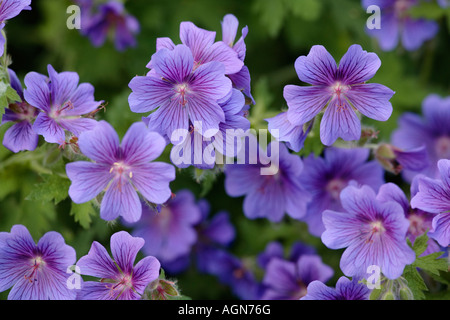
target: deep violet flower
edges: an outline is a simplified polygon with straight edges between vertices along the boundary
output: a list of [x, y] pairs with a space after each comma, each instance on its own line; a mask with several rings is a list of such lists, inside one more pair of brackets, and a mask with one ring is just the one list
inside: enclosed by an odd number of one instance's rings
[[130, 108], [133, 112], [144, 113], [156, 109], [148, 118], [148, 125], [150, 129], [156, 131], [172, 140], [172, 135], [179, 130], [190, 130], [190, 123], [200, 122], [202, 127], [202, 135], [208, 138], [212, 137], [219, 129], [219, 123], [225, 121], [225, 114], [219, 103], [228, 99], [232, 92], [231, 81], [225, 76], [224, 65], [216, 61], [203, 64], [195, 68], [194, 56], [187, 45], [178, 45], [171, 50], [164, 48], [157, 51], [152, 57], [150, 65], [151, 71], [145, 76], [135, 76], [128, 85], [133, 91], [129, 97]]
[[141, 218], [142, 206], [137, 191], [148, 201], [155, 204], [163, 204], [170, 198], [171, 194], [169, 183], [175, 179], [175, 171], [172, 165], [161, 162], [151, 162], [162, 154], [167, 142], [157, 133], [148, 131], [143, 122], [134, 123], [128, 130], [120, 145], [118, 136], [113, 127], [105, 121], [100, 121], [95, 128], [80, 135], [78, 142], [79, 147], [82, 153], [95, 162], [80, 161], [68, 163], [66, 167], [67, 175], [72, 182], [69, 191], [70, 198], [76, 203], [84, 203], [94, 198], [101, 192], [106, 189], [103, 199], [101, 200], [100, 217], [106, 220], [112, 220], [121, 216], [128, 222], [135, 222]]
[[81, 274], [98, 278], [101, 281], [85, 281], [77, 298], [83, 300], [139, 300], [144, 292], [147, 285], [159, 277], [160, 267], [159, 261], [154, 256], [147, 256], [134, 265], [136, 257], [144, 244], [144, 239], [137, 237], [133, 237], [125, 231], [121, 231], [111, 235], [110, 244], [112, 259], [103, 245], [94, 240], [88, 254], [80, 258], [77, 263]]
[[[306, 207], [311, 198], [309, 193], [300, 182], [299, 176], [303, 169], [302, 159], [297, 155], [289, 153], [288, 148], [283, 144], [276, 141], [272, 142], [267, 146], [267, 150], [263, 150], [258, 144], [254, 150], [251, 146], [255, 145], [256, 137], [249, 134], [249, 143], [245, 143], [238, 155], [238, 163], [225, 165], [225, 189], [228, 195], [232, 197], [245, 196], [243, 207], [245, 216], [250, 219], [261, 218], [266, 218], [273, 222], [280, 222], [286, 213], [292, 218], [299, 219], [303, 217], [306, 212]], [[268, 173], [262, 173], [262, 169], [266, 169]]]
[[79, 84], [79, 77], [77, 73], [73, 72], [65, 72], [57, 73], [51, 65], [48, 65], [48, 69], [49, 77], [33, 72], [27, 74], [24, 81], [26, 86], [23, 94], [26, 102], [42, 111], [37, 117], [33, 125], [33, 130], [38, 134], [43, 135], [46, 142], [53, 143], [64, 144], [66, 140], [66, 135], [65, 130], [70, 131], [73, 135], [78, 136], [84, 131], [92, 129], [96, 124], [96, 120], [84, 116], [96, 110], [103, 102], [94, 100], [94, 88], [91, 84], [85, 83]]
[[325, 229], [321, 237], [322, 241], [328, 248], [335, 249], [346, 248], [340, 260], [340, 268], [347, 277], [363, 277], [366, 273], [368, 267], [373, 265], [378, 266], [385, 277], [392, 280], [401, 276], [405, 266], [412, 263], [415, 259], [415, 252], [407, 245], [406, 236], [410, 224], [404, 213], [403, 207], [395, 201], [384, 201], [377, 196], [373, 189], [367, 186], [360, 187], [350, 186], [341, 191], [341, 203], [343, 208], [341, 212], [327, 210], [323, 212], [323, 221]]
[[8, 69], [11, 87], [15, 90], [22, 101], [16, 101], [10, 104], [2, 117], [1, 125], [2, 125], [8, 122], [15, 122], [5, 133], [3, 141], [3, 145], [8, 149], [16, 153], [20, 151], [27, 150], [31, 151], [37, 148], [39, 136], [32, 130], [32, 123], [38, 115], [39, 110], [28, 104], [24, 99], [22, 85], [16, 74], [13, 70]]
[[23, 10], [30, 10], [31, 0], [2, 0], [0, 3], [0, 58], [4, 53], [6, 40], [3, 34], [3, 28], [5, 27], [5, 23], [10, 19], [15, 17]]
[[81, 29], [81, 33], [89, 38], [91, 42], [95, 47], [99, 47], [103, 45], [107, 39], [108, 36], [112, 31], [114, 35], [114, 42], [115, 48], [119, 51], [123, 51], [128, 48], [136, 46], [136, 36], [140, 30], [140, 25], [137, 19], [133, 16], [126, 12], [124, 5], [121, 1], [111, 0], [94, 8], [92, 2], [81, 1], [83, 17]]
[[450, 97], [441, 97], [435, 94], [430, 94], [422, 101], [422, 117], [412, 112], [407, 112], [400, 116], [398, 120], [398, 128], [393, 131], [391, 138], [392, 144], [405, 150], [425, 147], [428, 155], [429, 165], [421, 170], [404, 170], [402, 175], [405, 180], [411, 182], [414, 176], [421, 173], [431, 178], [438, 178], [440, 175], [437, 166], [438, 159], [450, 159]]
[[366, 285], [360, 282], [355, 278], [351, 280], [343, 276], [338, 279], [335, 288], [328, 287], [320, 281], [316, 280], [310, 283], [307, 288], [307, 294], [299, 300], [369, 300], [370, 291]]
[[381, 165], [377, 161], [369, 160], [370, 150], [363, 148], [344, 149], [344, 148], [329, 147], [325, 148], [323, 156], [317, 157], [313, 154], [303, 159], [304, 169], [300, 176], [300, 182], [304, 188], [310, 192], [312, 199], [308, 204], [306, 215], [301, 219], [307, 223], [310, 234], [320, 237], [322, 233], [325, 229], [322, 220], [322, 212], [327, 209], [338, 211], [342, 209], [340, 194], [342, 190], [350, 184], [363, 185], [367, 185], [376, 190], [384, 183], [384, 171]]
[[354, 109], [358, 111], [365, 116], [378, 121], [387, 121], [392, 114], [392, 106], [389, 100], [394, 94], [392, 90], [383, 85], [375, 83], [365, 83], [373, 77], [382, 63], [376, 54], [364, 51], [360, 46], [355, 44], [350, 47], [337, 66], [335, 60], [322, 45], [314, 45], [307, 56], [300, 56], [295, 62], [295, 69], [300, 80], [313, 86], [286, 85], [284, 89], [284, 97], [288, 105], [287, 118], [294, 125], [299, 126], [309, 122], [314, 118], [325, 108], [324, 114], [320, 124], [320, 137], [323, 144], [331, 146], [339, 137], [345, 140], [358, 140], [361, 135], [361, 123]]
[[440, 179], [433, 179], [422, 176], [417, 176], [418, 191], [411, 200], [411, 204], [412, 208], [416, 208], [436, 214], [432, 222], [432, 228], [428, 235], [437, 241], [441, 245], [444, 247], [448, 246], [450, 242], [450, 160], [442, 159], [438, 161], [438, 167], [440, 174]]
[[0, 233], [0, 293], [12, 287], [7, 299], [11, 300], [75, 300], [77, 291], [68, 287], [67, 283], [70, 273], [67, 273], [68, 268], [74, 265], [76, 261], [76, 252], [72, 247], [66, 244], [64, 238], [58, 233], [53, 231], [45, 233], [36, 244], [26, 227], [22, 225], [16, 225], [11, 228], [11, 233], [3, 232]]
[[377, 39], [382, 50], [389, 51], [395, 49], [400, 42], [405, 49], [409, 51], [417, 50], [424, 42], [431, 39], [437, 34], [439, 27], [436, 21], [421, 18], [417, 19], [411, 17], [408, 11], [415, 6], [419, 4], [419, 0], [363, 0], [362, 4], [365, 9], [372, 5], [376, 5], [380, 8], [381, 14], [381, 24], [380, 29], [366, 29], [367, 33]]
[[159, 212], [144, 204], [142, 218], [136, 223], [131, 226], [132, 230], [131, 235], [142, 238], [146, 241], [142, 249], [145, 254], [155, 256], [161, 263], [163, 267], [174, 260], [189, 253], [192, 247], [197, 240], [197, 234], [194, 226], [200, 221], [201, 217], [200, 209], [198, 208], [194, 194], [190, 191], [186, 189], [177, 192], [166, 204], [162, 205]]

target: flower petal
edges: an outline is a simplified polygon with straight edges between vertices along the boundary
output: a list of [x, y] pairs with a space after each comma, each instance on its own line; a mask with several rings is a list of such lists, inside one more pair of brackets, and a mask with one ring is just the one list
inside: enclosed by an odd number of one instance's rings
[[82, 257], [78, 260], [77, 265], [80, 269], [80, 274], [101, 278], [110, 279], [114, 279], [119, 273], [117, 267], [112, 260], [104, 246], [102, 246], [98, 241], [94, 241], [91, 246], [88, 254]]
[[385, 121], [389, 119], [392, 113], [392, 106], [389, 100], [393, 95], [394, 91], [380, 84], [371, 83], [367, 84], [353, 85], [350, 90], [346, 94], [346, 96], [352, 105], [360, 112], [364, 115], [372, 119], [380, 121]]
[[111, 237], [110, 243], [112, 256], [120, 269], [124, 274], [132, 274], [134, 262], [138, 253], [141, 249], [145, 243], [144, 239], [137, 237], [131, 236], [128, 232], [124, 231], [120, 231], [113, 234]]
[[65, 141], [65, 132], [63, 128], [53, 119], [48, 116], [48, 115], [44, 113], [40, 113], [37, 117], [32, 127], [33, 131], [40, 135], [44, 135], [43, 136], [46, 142], [50, 143], [54, 143], [63, 144]]
[[71, 185], [69, 188], [69, 195], [74, 203], [84, 203], [96, 197], [99, 193], [105, 189], [112, 178], [111, 174], [109, 173], [110, 167], [100, 164], [81, 161], [68, 163], [66, 166], [66, 172], [68, 177], [71, 181]]
[[141, 194], [149, 201], [155, 204], [162, 204], [168, 200], [172, 193], [169, 185], [175, 178], [175, 169], [171, 164], [160, 162], [152, 162], [154, 163], [143, 164], [133, 168], [133, 175], [131, 180]]
[[361, 46], [355, 44], [350, 46], [348, 50], [341, 59], [339, 63], [338, 72], [339, 78], [344, 84], [349, 85], [359, 84], [367, 81], [373, 77], [381, 65], [381, 61], [375, 53], [368, 53], [367, 51], [363, 50]]
[[5, 132], [3, 142], [4, 147], [16, 153], [23, 150], [27, 150], [32, 151], [37, 147], [38, 143], [39, 136], [32, 130], [32, 125], [27, 121], [20, 121], [12, 126]]
[[45, 76], [35, 72], [29, 72], [25, 77], [24, 81], [26, 88], [24, 91], [24, 97], [27, 102], [31, 105], [45, 112], [49, 112], [51, 104], [51, 95], [49, 85], [49, 79]]
[[315, 85], [323, 85], [328, 86], [334, 83], [336, 79], [337, 66], [334, 59], [322, 45], [313, 45], [307, 56], [299, 56], [295, 62], [295, 69], [300, 80], [307, 83]]
[[54, 68], [50, 65], [48, 65], [48, 72], [50, 81], [51, 95], [53, 105], [58, 107], [69, 101], [72, 96], [77, 88], [79, 81], [79, 75], [75, 72], [65, 72], [57, 73]]

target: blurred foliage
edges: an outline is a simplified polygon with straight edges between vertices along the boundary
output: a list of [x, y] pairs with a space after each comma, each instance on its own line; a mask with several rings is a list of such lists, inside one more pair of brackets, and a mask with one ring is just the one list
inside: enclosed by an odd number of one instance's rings
[[[449, 38], [450, 22], [449, 10], [437, 9], [435, 5], [424, 6], [413, 14], [431, 17], [439, 22], [440, 28], [438, 35], [415, 52], [409, 52], [399, 47], [390, 53], [381, 51], [376, 41], [367, 35], [364, 28], [368, 15], [359, 0], [164, 0], [125, 0], [126, 9], [139, 20], [142, 28], [137, 38], [138, 46], [118, 53], [110, 41], [100, 48], [96, 48], [76, 30], [68, 30], [66, 9], [72, 2], [68, 0], [33, 0], [32, 11], [26, 11], [7, 23], [8, 52], [12, 58], [11, 67], [22, 81], [26, 73], [34, 71], [46, 74], [46, 68], [49, 63], [58, 71], [77, 71], [82, 81], [94, 84], [96, 100], [105, 100], [105, 110], [98, 113], [98, 118], [108, 120], [122, 137], [132, 122], [140, 120], [142, 115], [131, 112], [128, 105], [129, 81], [136, 75], [144, 75], [147, 71], [146, 66], [154, 52], [157, 37], [169, 37], [179, 44], [179, 24], [183, 21], [191, 21], [200, 27], [217, 32], [216, 40], [221, 39], [221, 21], [226, 13], [233, 13], [240, 22], [239, 30], [247, 25], [250, 30], [246, 39], [247, 51], [245, 62], [252, 76], [252, 92], [256, 103], [250, 110], [250, 118], [253, 128], [266, 128], [266, 119], [288, 108], [281, 92], [286, 84], [302, 84], [295, 73], [294, 62], [298, 56], [307, 54], [312, 45], [323, 44], [338, 62], [351, 44], [360, 44], [365, 50], [377, 53], [383, 64], [371, 82], [382, 83], [397, 92], [391, 100], [395, 111], [387, 122], [376, 122], [363, 117], [363, 123], [380, 131], [378, 141], [388, 141], [399, 115], [406, 111], [420, 112], [422, 99], [431, 92], [449, 96], [450, 88]], [[99, 218], [96, 203], [92, 202], [82, 205], [73, 205], [67, 195], [68, 184], [64, 178], [64, 168], [51, 168], [50, 158], [55, 150], [44, 145], [34, 151], [13, 155], [0, 144], [0, 231], [9, 231], [13, 224], [24, 224], [36, 239], [51, 230], [61, 232], [68, 243], [76, 249], [78, 258], [86, 254], [94, 239], [107, 247], [111, 233], [125, 228], [117, 222], [107, 223]], [[339, 261], [341, 251], [327, 249], [320, 240], [310, 235], [305, 224], [288, 218], [277, 224], [262, 220], [248, 220], [242, 213], [242, 198], [228, 198], [223, 187], [223, 175], [206, 178], [203, 186], [196, 181], [198, 173], [188, 169], [177, 171], [177, 178], [172, 185], [173, 191], [187, 188], [209, 200], [212, 214], [221, 210], [228, 211], [237, 230], [237, 238], [231, 249], [239, 257], [252, 258], [261, 252], [270, 241], [281, 241], [288, 250], [293, 242], [302, 241], [315, 246], [325, 263], [333, 267], [335, 271], [334, 282], [340, 276]], [[222, 285], [212, 276], [199, 274], [193, 268], [176, 277], [182, 293], [194, 299], [213, 299], [233, 297], [229, 289]], [[322, 146], [315, 130], [306, 141], [305, 151], [320, 153]], [[0, 127], [1, 140], [9, 124]], [[169, 162], [167, 152], [161, 157]]]

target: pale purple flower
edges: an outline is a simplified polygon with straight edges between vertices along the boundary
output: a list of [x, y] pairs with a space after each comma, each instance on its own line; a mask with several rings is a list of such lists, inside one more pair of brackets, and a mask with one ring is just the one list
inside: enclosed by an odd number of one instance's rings
[[308, 203], [307, 213], [301, 220], [306, 221], [310, 234], [320, 237], [322, 233], [325, 229], [322, 220], [322, 212], [327, 209], [338, 211], [342, 210], [340, 195], [341, 191], [350, 184], [363, 185], [367, 185], [376, 190], [385, 182], [384, 177], [384, 171], [377, 161], [369, 160], [370, 150], [363, 148], [356, 148], [348, 149], [332, 147], [325, 148], [323, 156], [317, 157], [313, 154], [303, 159], [304, 169], [300, 176], [300, 182], [306, 190], [308, 190], [312, 196], [312, 200]]
[[316, 280], [310, 283], [307, 288], [307, 294], [299, 300], [369, 300], [370, 291], [366, 285], [355, 278], [351, 280], [343, 276], [338, 279], [335, 288], [328, 287], [325, 284], [318, 280]]
[[136, 36], [140, 30], [140, 26], [138, 20], [133, 16], [126, 12], [124, 5], [121, 1], [110, 0], [108, 2], [101, 4], [94, 8], [92, 7], [93, 3], [85, 1], [81, 3], [83, 16], [81, 29], [81, 33], [89, 38], [92, 43], [95, 47], [99, 47], [103, 45], [108, 37], [113, 32], [115, 48], [119, 51], [123, 51], [128, 48], [136, 46]]
[[302, 159], [297, 155], [289, 153], [288, 148], [283, 144], [276, 141], [269, 144], [267, 150], [263, 150], [256, 142], [256, 137], [250, 135], [248, 141], [238, 155], [238, 163], [225, 165], [225, 189], [228, 195], [232, 197], [245, 196], [243, 207], [245, 216], [250, 219], [266, 218], [273, 222], [280, 222], [286, 213], [292, 218], [299, 219], [305, 215], [307, 204], [311, 197], [309, 193], [300, 182], [299, 176], [303, 169]]
[[438, 160], [443, 159], [450, 159], [450, 97], [441, 97], [435, 94], [430, 94], [422, 102], [422, 116], [409, 112], [407, 112], [400, 116], [398, 122], [398, 128], [392, 133], [391, 142], [396, 146], [405, 150], [425, 147], [428, 155], [429, 165], [420, 170], [403, 170], [403, 178], [409, 182], [411, 182], [414, 176], [421, 173], [431, 178], [439, 178], [439, 172], [437, 165]]
[[[396, 201], [402, 206], [405, 215], [410, 223], [407, 234], [407, 238], [413, 243], [417, 237], [421, 236], [428, 230], [432, 230], [432, 221], [435, 216], [435, 214], [423, 211], [423, 210], [411, 208], [409, 201], [402, 189], [394, 183], [386, 183], [379, 188], [378, 198], [382, 201]], [[427, 255], [435, 252], [439, 252], [441, 249], [434, 239], [430, 237], [426, 249], [421, 255]], [[411, 199], [415, 196], [418, 190], [418, 180], [414, 179], [413, 183], [411, 186]]]
[[373, 189], [367, 186], [360, 187], [349, 186], [342, 190], [340, 196], [343, 209], [341, 212], [329, 210], [324, 211], [322, 215], [325, 229], [321, 237], [323, 243], [330, 249], [339, 249], [346, 248], [341, 257], [340, 268], [347, 277], [363, 277], [366, 273], [368, 267], [373, 265], [378, 266], [385, 277], [389, 279], [395, 279], [401, 276], [406, 265], [413, 263], [416, 257], [414, 252], [408, 245], [406, 239], [407, 232], [410, 224], [404, 213], [402, 206], [395, 201], [384, 201], [377, 196]]
[[[187, 21], [180, 23], [180, 39], [182, 44], [186, 46], [191, 50], [193, 57], [193, 68], [195, 69], [204, 64], [214, 61], [222, 63], [225, 69], [224, 73], [228, 75], [236, 73], [240, 71], [244, 65], [240, 57], [243, 58], [242, 53], [242, 49], [238, 50], [241, 52], [241, 56], [239, 57], [237, 52], [226, 43], [223, 41], [215, 41], [216, 32], [207, 30], [197, 27], [194, 23]], [[176, 46], [171, 39], [163, 37], [164, 38], [157, 38], [156, 49], [158, 51], [165, 48], [166, 49], [173, 50]], [[148, 66], [151, 68], [153, 57]], [[239, 46], [242, 48], [242, 42]]]
[[2, 31], [7, 21], [15, 17], [23, 10], [30, 10], [31, 0], [2, 0], [0, 3], [0, 58], [4, 53], [6, 40], [4, 36]]
[[171, 191], [169, 185], [175, 178], [175, 171], [172, 165], [162, 162], [151, 162], [161, 155], [166, 145], [166, 141], [157, 133], [148, 131], [143, 122], [133, 123], [119, 144], [119, 138], [113, 127], [105, 121], [100, 121], [95, 128], [80, 135], [78, 142], [79, 147], [82, 153], [95, 162], [80, 161], [68, 163], [66, 167], [67, 175], [72, 182], [68, 194], [75, 203], [84, 203], [94, 198], [105, 190], [100, 209], [100, 217], [106, 220], [112, 220], [121, 216], [128, 222], [135, 222], [141, 218], [142, 207], [138, 192], [148, 201], [155, 204], [163, 204], [171, 197]]
[[450, 241], [450, 160], [442, 159], [438, 161], [438, 167], [440, 174], [440, 179], [433, 179], [422, 176], [417, 176], [418, 191], [411, 200], [411, 204], [412, 208], [416, 208], [436, 214], [432, 222], [432, 227], [428, 235], [437, 241], [441, 246], [446, 247], [449, 245]]
[[17, 101], [10, 103], [4, 114], [0, 125], [10, 122], [15, 122], [5, 133], [3, 141], [3, 145], [8, 149], [16, 153], [25, 150], [33, 150], [37, 147], [39, 136], [32, 130], [32, 123], [38, 115], [39, 110], [28, 104], [24, 99], [22, 85], [16, 74], [13, 70], [9, 69], [8, 70], [11, 82], [10, 81], [11, 86], [17, 93], [21, 99], [21, 101]]
[[265, 287], [264, 292], [261, 297], [262, 300], [297, 300], [307, 294], [307, 286], [313, 281], [318, 280], [324, 282], [328, 281], [332, 277], [334, 273], [333, 269], [329, 266], [323, 263], [320, 256], [312, 254], [304, 254], [299, 256], [298, 260], [294, 261], [290, 261], [278, 258], [272, 258], [267, 264], [264, 277], [262, 282]]
[[153, 210], [148, 206], [144, 204], [142, 218], [136, 223], [131, 225], [132, 230], [131, 235], [142, 238], [146, 241], [142, 251], [147, 255], [155, 256], [161, 263], [163, 267], [174, 260], [191, 252], [192, 247], [197, 240], [197, 234], [195, 226], [201, 220], [201, 213], [196, 203], [195, 197], [193, 193], [186, 189], [177, 192], [166, 204], [162, 205], [159, 211]]
[[94, 88], [91, 84], [85, 83], [79, 84], [79, 77], [77, 73], [73, 72], [65, 72], [57, 73], [51, 65], [48, 65], [49, 78], [43, 75], [35, 72], [31, 72], [26, 75], [24, 80], [26, 87], [24, 91], [24, 97], [27, 103], [41, 111], [37, 117], [33, 125], [33, 130], [38, 134], [43, 135], [46, 142], [53, 143], [64, 144], [66, 140], [66, 130], [76, 136], [80, 135], [84, 131], [92, 129], [96, 124], [95, 120], [84, 116], [96, 110], [103, 102], [94, 100]]
[[324, 114], [320, 124], [320, 137], [323, 144], [331, 146], [339, 137], [345, 140], [358, 140], [361, 135], [361, 122], [354, 109], [365, 116], [378, 121], [387, 121], [392, 114], [392, 106], [389, 100], [394, 94], [392, 90], [383, 85], [375, 83], [365, 83], [373, 77], [382, 63], [376, 54], [365, 51], [357, 44], [351, 46], [341, 59], [338, 66], [333, 58], [322, 45], [314, 45], [307, 56], [300, 56], [295, 62], [295, 69], [300, 80], [313, 86], [286, 85], [284, 89], [284, 97], [288, 105], [287, 118], [294, 126], [300, 126], [312, 120], [325, 108]]
[[100, 278], [99, 281], [85, 281], [78, 296], [82, 300], [139, 300], [144, 292], [146, 286], [159, 277], [160, 267], [159, 261], [154, 256], [147, 256], [134, 265], [137, 255], [143, 246], [145, 241], [141, 238], [137, 237], [133, 237], [125, 231], [121, 231], [111, 235], [110, 244], [112, 259], [103, 245], [94, 240], [88, 254], [82, 257], [78, 260], [77, 265], [82, 275]]
[[419, 4], [419, 0], [363, 0], [362, 4], [365, 9], [372, 5], [377, 5], [381, 10], [381, 15], [380, 19], [381, 24], [379, 29], [366, 29], [367, 33], [377, 39], [382, 50], [386, 51], [390, 51], [396, 48], [400, 42], [407, 51], [413, 51], [418, 49], [426, 41], [430, 40], [437, 34], [439, 27], [436, 21], [424, 19], [425, 18], [415, 19], [407, 12], [411, 9]]
[[71, 272], [67, 273], [68, 268], [74, 265], [76, 261], [76, 252], [72, 247], [66, 244], [64, 238], [58, 233], [53, 231], [45, 233], [36, 244], [26, 227], [22, 225], [14, 225], [11, 229], [11, 233], [3, 232], [0, 233], [0, 293], [12, 287], [8, 295], [8, 300], [75, 300], [77, 292], [75, 289], [69, 289], [67, 283]]
[[189, 130], [189, 124], [199, 122], [202, 126], [202, 135], [209, 138], [219, 131], [219, 123], [225, 122], [225, 114], [219, 103], [229, 98], [232, 92], [231, 81], [225, 76], [224, 65], [216, 61], [202, 64], [195, 68], [195, 60], [190, 48], [185, 45], [178, 45], [171, 50], [163, 48], [157, 51], [153, 56], [150, 64], [151, 70], [146, 76], [137, 76], [132, 79], [129, 85], [133, 92], [129, 96], [130, 109], [134, 112], [143, 113], [155, 110], [148, 118], [148, 127], [158, 132], [172, 140], [172, 135], [178, 130]]

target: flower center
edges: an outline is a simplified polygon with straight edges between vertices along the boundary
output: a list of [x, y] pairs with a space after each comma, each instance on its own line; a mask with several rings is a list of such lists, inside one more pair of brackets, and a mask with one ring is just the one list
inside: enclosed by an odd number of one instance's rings
[[133, 288], [133, 284], [132, 277], [131, 275], [123, 275], [122, 277], [117, 280], [109, 279], [102, 279], [99, 281], [103, 282], [110, 283], [105, 286], [110, 290], [109, 293], [111, 297], [115, 297], [115, 299], [119, 298], [125, 291], [130, 289]]
[[21, 121], [25, 120], [29, 122], [30, 122], [35, 119], [38, 114], [38, 113], [37, 109], [25, 102], [21, 102], [19, 103], [9, 104], [9, 109], [18, 115], [18, 117]]
[[386, 231], [381, 221], [374, 221], [369, 224], [369, 230], [368, 237], [366, 241], [366, 243], [373, 243], [374, 239], [374, 237], [378, 236]]
[[449, 159], [450, 157], [450, 137], [446, 136], [442, 136], [436, 140], [435, 146], [435, 150], [437, 155], [439, 159], [446, 158], [444, 159]]
[[326, 186], [326, 190], [331, 196], [334, 200], [339, 200], [340, 194], [342, 190], [346, 187], [347, 183], [344, 181], [340, 179], [331, 179]]
[[345, 107], [344, 103], [345, 101], [345, 94], [350, 88], [350, 86], [343, 84], [342, 83], [338, 81], [333, 85], [331, 87], [333, 94], [332, 99], [336, 99], [338, 100], [337, 107], [338, 105], [338, 110], [344, 109]]
[[122, 162], [115, 162], [111, 167], [109, 172], [112, 173], [114, 173], [116, 177], [119, 177], [127, 174], [130, 179], [133, 177], [133, 174], [130, 167]]
[[189, 89], [187, 84], [185, 83], [181, 83], [183, 84], [177, 84], [175, 87], [176, 97], [178, 97], [180, 105], [184, 107], [185, 106], [187, 102], [186, 95]]
[[39, 269], [41, 269], [46, 264], [44, 260], [40, 257], [38, 256], [31, 260], [32, 265], [30, 274], [24, 276], [24, 278], [28, 280], [31, 283], [33, 283], [37, 281], [37, 276]]

